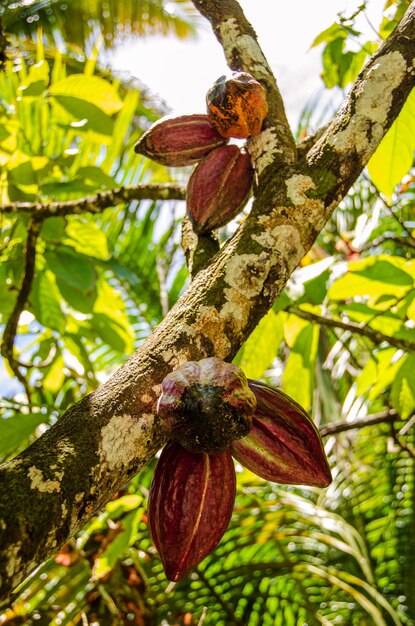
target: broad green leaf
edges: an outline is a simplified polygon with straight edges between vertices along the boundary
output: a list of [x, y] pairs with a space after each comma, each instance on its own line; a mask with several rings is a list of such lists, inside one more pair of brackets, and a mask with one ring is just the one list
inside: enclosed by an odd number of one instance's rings
[[387, 198], [391, 198], [396, 186], [409, 171], [413, 163], [415, 144], [415, 90], [412, 90], [400, 112], [397, 118], [381, 142], [376, 151], [370, 160], [367, 166], [371, 179], [376, 186]]
[[342, 39], [346, 39], [348, 35], [348, 31], [336, 22], [323, 31], [316, 37], [311, 45], [311, 48], [315, 47], [323, 43], [329, 43], [339, 38]]
[[380, 295], [391, 294], [399, 298], [404, 296], [414, 283], [413, 277], [405, 271], [405, 260], [395, 257], [378, 256], [370, 258], [360, 261], [349, 263], [348, 270], [344, 275], [334, 282], [328, 291], [328, 298], [335, 300], [343, 300], [359, 296], [372, 296], [376, 302]]
[[408, 418], [415, 410], [415, 378], [414, 374], [415, 370], [415, 354], [411, 353], [405, 359], [399, 370], [396, 374], [391, 390], [391, 401], [393, 406], [401, 417], [403, 419]]
[[122, 353], [126, 353], [132, 351], [133, 340], [131, 328], [128, 322], [128, 326], [125, 325], [125, 316], [120, 313], [118, 316], [118, 320], [103, 313], [93, 313], [90, 322], [92, 327], [100, 338], [107, 344], [117, 351]]
[[55, 394], [60, 390], [65, 380], [64, 366], [64, 362], [63, 358], [60, 354], [53, 362], [47, 374], [43, 380], [43, 387], [49, 391]]
[[271, 366], [273, 361], [277, 354], [281, 343], [283, 339], [283, 329], [281, 317], [271, 310], [259, 323], [241, 349], [234, 362], [241, 367], [248, 378], [257, 379], [261, 378], [264, 374], [265, 370]]
[[369, 359], [361, 372], [356, 379], [358, 395], [367, 395], [370, 400], [376, 400], [393, 382], [398, 372], [402, 365], [402, 359], [397, 358], [397, 350], [391, 346], [374, 352]]
[[18, 413], [11, 417], [5, 418], [0, 418], [0, 455], [4, 456], [10, 454], [25, 443], [29, 436], [33, 434], [37, 426], [48, 421], [46, 415], [39, 413], [22, 414]]
[[102, 78], [95, 76], [87, 76], [83, 74], [74, 74], [50, 86], [50, 94], [55, 97], [67, 97], [76, 99], [87, 102], [97, 107], [107, 115], [112, 115], [121, 110], [123, 104], [116, 90], [112, 84]]
[[106, 236], [96, 223], [85, 218], [71, 218], [68, 222], [66, 228], [67, 238], [64, 239], [64, 243], [82, 254], [103, 260], [109, 259], [108, 248]]
[[116, 350], [123, 353], [127, 353], [133, 350], [134, 335], [126, 311], [125, 304], [119, 291], [106, 282], [99, 282], [98, 296], [94, 305], [93, 314], [91, 318], [90, 323], [94, 330], [103, 341]]
[[56, 243], [60, 241], [65, 231], [65, 218], [61, 217], [51, 217], [44, 221], [42, 226], [41, 233], [42, 238], [46, 240], [51, 242]]
[[282, 384], [283, 391], [292, 397], [307, 410], [311, 407], [315, 382], [315, 376], [314, 371], [318, 345], [319, 329], [317, 325], [310, 324], [299, 318], [290, 315], [284, 329], [286, 339], [287, 343], [290, 347], [290, 353], [286, 363], [282, 378]]
[[59, 247], [52, 251], [45, 252], [45, 258], [50, 269], [54, 273], [58, 279], [79, 290], [86, 293], [93, 291], [95, 284], [96, 277], [93, 264], [87, 259], [82, 258], [72, 252], [70, 248]]
[[[55, 102], [58, 106], [53, 107], [58, 119], [62, 125], [71, 127], [75, 130], [80, 133], [91, 130], [102, 136], [108, 136], [105, 142], [109, 142], [109, 136], [112, 136], [114, 125], [112, 118], [96, 105], [85, 100], [71, 96], [57, 96], [55, 98]], [[59, 107], [72, 116], [68, 119], [67, 115], [60, 114]]]
[[35, 316], [42, 325], [63, 334], [65, 329], [65, 319], [61, 307], [61, 296], [57, 287], [54, 274], [49, 270], [45, 270], [38, 275], [33, 284], [31, 295], [31, 299]]

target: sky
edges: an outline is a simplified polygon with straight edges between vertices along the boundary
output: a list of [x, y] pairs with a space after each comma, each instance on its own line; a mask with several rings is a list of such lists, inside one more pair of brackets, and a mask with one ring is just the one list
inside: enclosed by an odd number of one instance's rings
[[[296, 127], [302, 108], [308, 101], [318, 95], [323, 86], [319, 75], [321, 70], [321, 47], [309, 49], [316, 35], [333, 23], [338, 13], [345, 10], [349, 16], [362, 1], [329, 0], [240, 0], [240, 4], [255, 30], [260, 44], [275, 75], [286, 106], [287, 115], [292, 127]], [[151, 37], [120, 46], [112, 61], [113, 67], [130, 73], [138, 78], [172, 107], [172, 114], [205, 113], [205, 93], [220, 75], [226, 72], [227, 68], [222, 50], [210, 28], [210, 24], [203, 18], [204, 27], [197, 41], [179, 41], [174, 37]], [[368, 15], [375, 26], [379, 25], [385, 0], [368, 0]], [[365, 19], [358, 24], [370, 37], [374, 35]]]

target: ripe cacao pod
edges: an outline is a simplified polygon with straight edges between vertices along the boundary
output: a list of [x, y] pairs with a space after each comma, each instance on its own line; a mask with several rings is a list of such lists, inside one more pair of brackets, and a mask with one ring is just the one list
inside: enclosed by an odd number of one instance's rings
[[161, 164], [168, 166], [187, 166], [198, 162], [212, 150], [225, 144], [227, 140], [211, 127], [205, 114], [195, 114], [175, 117], [167, 116], [157, 121], [146, 131], [135, 145], [134, 150]]
[[232, 220], [242, 210], [248, 199], [253, 179], [253, 170], [248, 154], [235, 145], [227, 145], [216, 149], [209, 154], [197, 165], [188, 182], [186, 198], [187, 206], [187, 212], [196, 233], [203, 233], [222, 226]]
[[208, 92], [206, 98], [209, 123], [224, 137], [245, 138], [260, 133], [264, 120], [268, 113], [268, 105], [265, 91], [261, 84], [248, 73], [244, 72], [233, 72], [230, 76], [222, 75]]
[[187, 362], [165, 377], [162, 383], [161, 392], [157, 405], [157, 412], [160, 417], [161, 425], [167, 432], [170, 438], [174, 439], [189, 451], [196, 452], [206, 452], [212, 454], [222, 452], [235, 440], [244, 437], [249, 431], [252, 425], [251, 417], [255, 409], [256, 401], [254, 393], [250, 390], [244, 373], [239, 367], [212, 356], [196, 362]]
[[236, 483], [234, 465], [229, 451], [214, 455], [188, 452], [176, 442], [169, 442], [162, 451], [151, 483], [149, 499], [149, 521], [152, 537], [162, 562], [167, 578], [172, 581], [178, 581], [205, 558], [217, 545], [225, 532], [231, 517], [234, 503]]
[[290, 397], [282, 392], [257, 381], [249, 380], [249, 386], [256, 396], [257, 405], [253, 418], [253, 425], [249, 434], [243, 439], [233, 442], [231, 449], [233, 456], [244, 466], [262, 478], [275, 482], [287, 484], [298, 484], [321, 487], [327, 487], [332, 480], [330, 470], [318, 430], [310, 417], [304, 409]]

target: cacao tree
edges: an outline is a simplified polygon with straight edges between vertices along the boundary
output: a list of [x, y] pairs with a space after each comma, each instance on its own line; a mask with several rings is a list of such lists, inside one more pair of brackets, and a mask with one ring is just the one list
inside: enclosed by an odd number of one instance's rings
[[[410, 559], [402, 561], [404, 585], [387, 570], [388, 559], [377, 554], [381, 537], [390, 553], [399, 548], [399, 523], [405, 530], [410, 553], [414, 550], [413, 498], [414, 329], [414, 182], [410, 175], [395, 189], [412, 165], [414, 145], [415, 2], [395, 2], [396, 13], [381, 25], [382, 41], [350, 54], [344, 47], [354, 19], [339, 21], [314, 41], [324, 46], [326, 86], [349, 87], [340, 111], [312, 134], [296, 138], [290, 129], [277, 83], [248, 20], [235, 0], [193, 0], [194, 7], [208, 19], [232, 71], [248, 73], [265, 89], [268, 112], [260, 133], [248, 137], [246, 147], [254, 171], [252, 202], [232, 228], [217, 220], [219, 236], [172, 212], [162, 233], [155, 235], [160, 207], [185, 198], [189, 169], [178, 175], [134, 152], [137, 120], [145, 117], [144, 128], [166, 113], [133, 84], [99, 77], [91, 60], [82, 73], [57, 54], [49, 61], [39, 37], [35, 63], [4, 71], [0, 78], [2, 98], [2, 236], [4, 241], [0, 307], [4, 328], [1, 352], [25, 397], [6, 394], [2, 424], [4, 464], [0, 468], [0, 587], [5, 608], [12, 592], [37, 566], [46, 578], [59, 565], [58, 583], [77, 575], [85, 588], [83, 600], [92, 607], [98, 596], [115, 622], [155, 623], [157, 610], [178, 623], [244, 624], [283, 623], [285, 592], [290, 600], [288, 623], [331, 623], [334, 610], [328, 599], [336, 588], [336, 603], [343, 603], [342, 623], [363, 623], [368, 615], [374, 624], [412, 623], [414, 606], [406, 591], [414, 577]], [[239, 364], [250, 378], [261, 378], [277, 359], [284, 364], [282, 387], [319, 420], [322, 436], [354, 431], [353, 439], [329, 439], [334, 481], [325, 510], [320, 489], [296, 491], [243, 477], [226, 541], [175, 590], [174, 603], [160, 590], [165, 580], [152, 547], [148, 533], [146, 496], [157, 453], [169, 439], [156, 410], [163, 380], [183, 363], [214, 357]], [[383, 503], [393, 489], [381, 491], [392, 475], [400, 500], [386, 514], [381, 505], [366, 510], [357, 490], [342, 498], [348, 467], [375, 466], [372, 490]], [[20, 586], [8, 620], [23, 614], [25, 592], [38, 607], [42, 584], [31, 578]], [[119, 564], [115, 556], [133, 546], [144, 554]], [[227, 567], [237, 581], [238, 604], [228, 588]], [[333, 270], [333, 243], [348, 271]], [[304, 558], [292, 558], [291, 547], [308, 541]], [[82, 619], [67, 600], [64, 621]], [[402, 146], [385, 175], [384, 164], [400, 141]], [[344, 572], [336, 565], [346, 554], [355, 560]], [[191, 611], [185, 597], [188, 590], [199, 591]], [[191, 278], [184, 268], [176, 269], [182, 247]], [[152, 596], [144, 602], [146, 581], [152, 576]], [[332, 363], [332, 381], [320, 362]], [[392, 515], [396, 532], [384, 535]], [[361, 248], [348, 235], [360, 232]], [[113, 373], [101, 383], [100, 370]], [[101, 584], [111, 574], [107, 592]], [[346, 405], [352, 419], [343, 420]], [[262, 514], [253, 515], [260, 500]], [[59, 595], [51, 583], [54, 602]], [[335, 377], [342, 361], [342, 377]]]

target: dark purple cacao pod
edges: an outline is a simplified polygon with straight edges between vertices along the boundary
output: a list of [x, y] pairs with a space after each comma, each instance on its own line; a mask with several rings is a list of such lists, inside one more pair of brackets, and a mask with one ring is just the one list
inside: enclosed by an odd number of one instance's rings
[[196, 233], [203, 233], [225, 225], [240, 213], [248, 199], [253, 179], [253, 170], [248, 154], [235, 145], [218, 147], [204, 158], [195, 169], [188, 182], [186, 199], [187, 205], [187, 212]]
[[232, 457], [229, 451], [214, 455], [203, 453], [195, 454], [187, 451], [176, 442], [170, 442], [163, 449], [152, 480], [149, 498], [149, 520], [152, 537], [162, 562], [167, 578], [172, 581], [178, 581], [203, 560], [217, 545], [225, 532], [231, 517], [235, 498], [236, 479]]
[[215, 357], [211, 357], [195, 362], [187, 362], [165, 377], [162, 383], [161, 392], [157, 405], [157, 412], [160, 417], [161, 425], [170, 437], [192, 452], [206, 452], [212, 454], [222, 452], [235, 440], [245, 436], [249, 431], [252, 425], [251, 417], [256, 405], [255, 395], [249, 388], [247, 379], [240, 368]]
[[303, 408], [291, 398], [282, 392], [257, 381], [249, 380], [249, 387], [255, 393], [257, 404], [250, 433], [243, 439], [233, 442], [231, 449], [233, 456], [244, 466], [262, 478], [275, 482], [287, 484], [298, 484], [321, 487], [327, 487], [332, 480], [330, 470], [318, 430], [311, 418]]
[[161, 164], [168, 166], [185, 166], [195, 164], [213, 150], [223, 145], [227, 142], [208, 122], [207, 115], [201, 114], [195, 114], [175, 117], [167, 116], [157, 121], [146, 131], [135, 145], [134, 150]]

